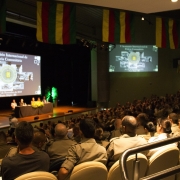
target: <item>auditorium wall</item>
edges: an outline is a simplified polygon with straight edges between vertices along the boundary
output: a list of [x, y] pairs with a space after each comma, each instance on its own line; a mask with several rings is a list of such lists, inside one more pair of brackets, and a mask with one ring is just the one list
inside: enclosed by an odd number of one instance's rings
[[[177, 69], [173, 67], [173, 58], [180, 58], [180, 49], [175, 50], [159, 48], [158, 53], [158, 57], [159, 61], [158, 68], [159, 68], [158, 72], [138, 73], [109, 73], [110, 81], [110, 86], [109, 107], [114, 106], [119, 101], [122, 105], [128, 101], [132, 101], [135, 99], [141, 99], [144, 97], [149, 97], [154, 94], [161, 96], [165, 95], [166, 93], [170, 94], [175, 93], [180, 89], [180, 73], [177, 73]], [[134, 44], [139, 44], [139, 45], [143, 44], [154, 45], [155, 43], [155, 17], [151, 16], [150, 23], [146, 21], [142, 21], [139, 17], [136, 17], [135, 24], [136, 24], [135, 29], [135, 37]]]

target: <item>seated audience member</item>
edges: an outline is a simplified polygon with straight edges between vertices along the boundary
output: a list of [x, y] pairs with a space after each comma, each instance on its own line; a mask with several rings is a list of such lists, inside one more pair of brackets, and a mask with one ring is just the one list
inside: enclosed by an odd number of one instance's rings
[[15, 100], [14, 98], [11, 103], [11, 107], [13, 111], [17, 105], [16, 101]]
[[31, 145], [33, 138], [33, 128], [31, 124], [27, 122], [23, 121], [17, 125], [15, 132], [16, 140], [18, 144], [18, 153], [11, 157], [6, 157], [2, 160], [1, 171], [2, 176], [2, 180], [13, 180], [19, 176], [23, 174], [35, 171], [48, 171], [49, 169], [49, 158], [47, 154], [45, 152], [41, 151], [34, 151]]
[[19, 105], [22, 106], [26, 105], [25, 104], [23, 99], [20, 99]]
[[107, 148], [107, 153], [109, 164], [108, 162], [108, 167], [111, 167], [119, 158], [124, 151], [130, 148], [131, 148], [146, 144], [147, 142], [143, 137], [137, 136], [136, 131], [137, 125], [137, 121], [135, 117], [131, 116], [125, 116], [122, 120], [122, 131], [123, 135], [119, 137], [115, 138], [113, 138], [110, 142], [109, 146]]
[[[149, 143], [155, 142], [158, 141], [169, 138], [172, 131], [171, 130], [171, 121], [168, 119], [158, 119], [157, 125], [156, 128], [157, 136], [153, 137], [150, 138], [148, 142]], [[163, 148], [167, 147], [166, 146], [162, 146], [154, 149], [149, 150], [149, 152], [147, 156], [149, 157], [151, 156], [160, 149]], [[174, 143], [172, 144], [169, 145], [173, 145], [177, 146], [177, 143]]]
[[67, 154], [67, 151], [69, 147], [73, 144], [75, 144], [75, 142], [68, 138], [67, 135], [67, 129], [65, 125], [61, 123], [58, 123], [55, 127], [55, 138], [49, 141], [45, 146], [45, 150], [48, 154], [50, 158], [51, 163], [55, 162], [54, 161], [59, 159], [64, 160]]
[[116, 119], [114, 122], [114, 129], [115, 130], [111, 131], [110, 139], [114, 138], [115, 137], [119, 137], [121, 134], [121, 126], [122, 120], [120, 119]]
[[180, 134], [180, 129], [178, 125], [178, 115], [175, 113], [170, 113], [168, 117], [168, 119], [170, 119], [172, 124], [171, 128], [171, 132], [172, 131], [170, 135], [173, 136], [179, 136]]
[[67, 177], [69, 177], [75, 165], [85, 162], [90, 161], [96, 161], [104, 163], [106, 165], [107, 160], [107, 156], [106, 151], [104, 147], [96, 143], [95, 139], [93, 138], [95, 133], [95, 127], [94, 123], [92, 119], [81, 119], [80, 122], [79, 126], [81, 131], [82, 131], [82, 135], [83, 137], [81, 143], [76, 144], [72, 145], [71, 146], [68, 150], [68, 153], [66, 159], [61, 166], [58, 173], [58, 179], [61, 180], [67, 179]]
[[156, 128], [153, 122], [149, 121], [151, 122], [146, 123], [144, 126], [145, 132], [147, 133], [139, 135], [140, 136], [144, 138], [148, 141], [150, 138], [154, 136], [156, 129]]
[[32, 142], [32, 148], [36, 151], [42, 151], [42, 148], [46, 141], [46, 137], [45, 133], [44, 133], [40, 131], [36, 131], [35, 133], [34, 131], [34, 136]]
[[148, 117], [145, 113], [142, 113], [138, 114], [137, 118], [136, 116], [138, 126], [137, 124], [136, 134], [138, 135], [145, 134], [146, 134], [146, 132], [144, 128], [144, 126], [148, 121]]
[[5, 135], [4, 131], [0, 131], [0, 159], [4, 158], [6, 154], [7, 154], [9, 150], [12, 146], [12, 145], [7, 144], [6, 137], [6, 133]]
[[109, 141], [105, 141], [104, 138], [103, 134], [103, 130], [100, 126], [99, 128], [96, 128], [94, 138], [98, 144], [99, 144], [106, 148], [109, 143]]
[[69, 139], [72, 139], [73, 135], [73, 128], [75, 124], [72, 122], [69, 124], [68, 132], [67, 135]]
[[75, 124], [75, 126], [73, 128], [73, 135], [72, 139], [78, 143], [81, 142], [82, 138], [82, 136], [79, 126], [79, 124]]

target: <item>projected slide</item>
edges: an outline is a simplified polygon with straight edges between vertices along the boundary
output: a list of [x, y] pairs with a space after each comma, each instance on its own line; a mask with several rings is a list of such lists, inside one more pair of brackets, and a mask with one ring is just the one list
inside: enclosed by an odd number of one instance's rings
[[158, 70], [158, 49], [156, 46], [150, 45], [116, 45], [116, 47], [110, 52], [109, 53], [109, 72], [157, 72]]
[[14, 96], [18, 96], [35, 95], [41, 94], [41, 86], [40, 73], [40, 69], [41, 57], [39, 56], [23, 54], [8, 52], [6, 52], [0, 51], [0, 97]]

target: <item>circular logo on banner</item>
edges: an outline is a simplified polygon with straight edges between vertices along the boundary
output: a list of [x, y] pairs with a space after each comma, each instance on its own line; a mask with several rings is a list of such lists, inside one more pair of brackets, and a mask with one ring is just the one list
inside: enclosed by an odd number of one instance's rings
[[17, 77], [17, 73], [15, 69], [11, 66], [7, 65], [8, 66], [3, 66], [0, 70], [0, 77], [1, 81], [2, 81], [6, 83], [11, 83], [15, 81]]
[[135, 64], [139, 63], [140, 59], [140, 55], [139, 52], [131, 52], [128, 57], [128, 61], [133, 64]]

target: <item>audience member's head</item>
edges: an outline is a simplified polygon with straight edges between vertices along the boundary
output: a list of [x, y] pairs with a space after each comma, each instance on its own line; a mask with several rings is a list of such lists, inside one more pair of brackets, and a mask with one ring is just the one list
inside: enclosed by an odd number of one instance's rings
[[94, 137], [96, 141], [97, 140], [102, 140], [103, 138], [103, 129], [99, 127], [100, 128], [96, 128]]
[[58, 123], [55, 127], [55, 137], [59, 138], [63, 138], [66, 137], [68, 131], [65, 125], [61, 123]]
[[46, 137], [44, 133], [39, 131], [35, 131], [37, 132], [34, 132], [34, 137], [33, 138], [32, 145], [38, 148], [39, 149], [41, 149], [44, 144], [46, 140]]
[[140, 125], [144, 126], [148, 121], [148, 117], [147, 114], [143, 113], [139, 113], [141, 114], [137, 114], [139, 115], [136, 117], [138, 125], [138, 126], [142, 126]]
[[159, 133], [165, 133], [170, 134], [172, 132], [171, 129], [171, 121], [168, 119], [158, 119], [157, 124], [157, 133], [161, 134]]
[[122, 130], [124, 134], [128, 134], [130, 136], [135, 136], [136, 135], [137, 121], [135, 117], [131, 116], [125, 116], [122, 120]]
[[114, 125], [115, 130], [117, 130], [121, 128], [122, 120], [118, 118], [116, 120], [115, 118]]
[[85, 138], [94, 138], [95, 130], [95, 125], [93, 120], [89, 118], [85, 118], [85, 119], [80, 120], [80, 124], [79, 125], [80, 129], [83, 134]]
[[73, 128], [73, 136], [75, 137], [81, 134], [80, 127], [79, 129], [79, 124], [76, 124]]
[[155, 126], [153, 122], [149, 122], [145, 124], [144, 127], [148, 132], [155, 132], [156, 130]]
[[15, 130], [15, 134], [16, 140], [19, 146], [20, 145], [26, 146], [30, 145], [33, 139], [34, 132], [33, 130], [33, 126], [29, 123], [25, 121], [21, 121], [20, 124], [19, 122]]
[[178, 126], [178, 115], [175, 113], [170, 113], [168, 117], [172, 122], [173, 124], [177, 124]]

